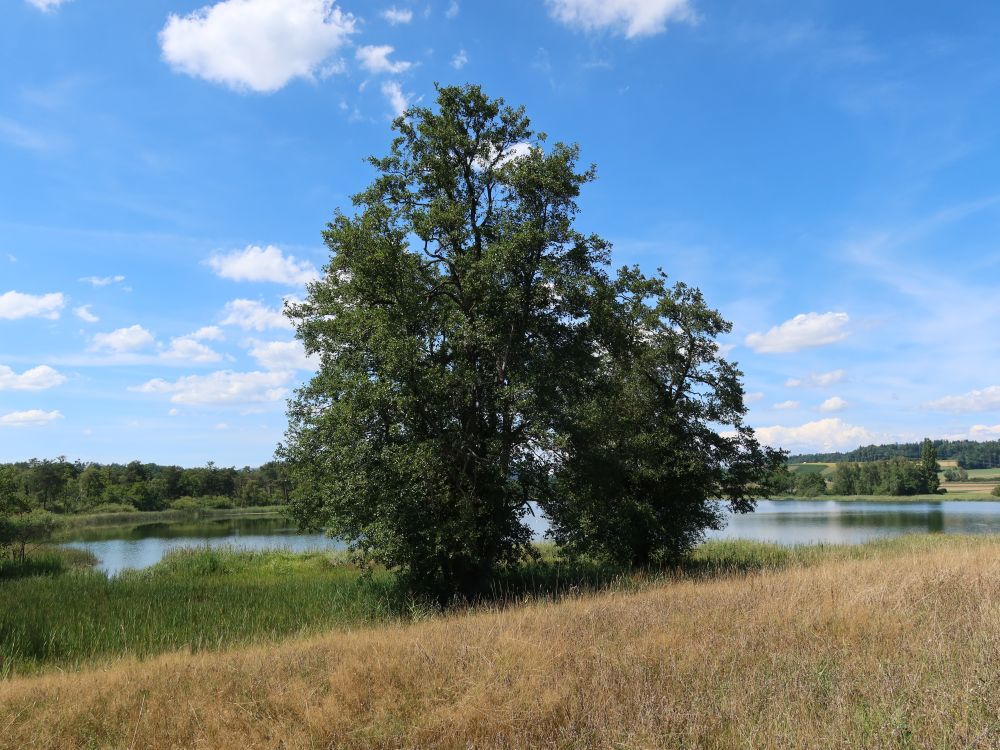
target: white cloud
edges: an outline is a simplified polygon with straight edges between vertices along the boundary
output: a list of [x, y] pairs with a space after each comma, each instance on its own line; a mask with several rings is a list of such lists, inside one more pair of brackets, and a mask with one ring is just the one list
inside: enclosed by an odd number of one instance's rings
[[448, 18], [452, 19], [458, 16], [460, 9], [459, 3], [455, 0], [452, 0], [444, 15]]
[[158, 36], [163, 57], [175, 70], [241, 91], [275, 92], [297, 77], [309, 79], [324, 71], [324, 64], [347, 40], [355, 30], [355, 19], [351, 14], [342, 12], [332, 0], [223, 0], [181, 17], [172, 13]]
[[69, 0], [27, 0], [28, 3], [33, 6], [44, 12], [50, 12]]
[[765, 394], [759, 391], [757, 392], [750, 392], [745, 394], [744, 398], [744, 402], [747, 404], [754, 403], [760, 401], [764, 398]]
[[756, 435], [763, 443], [771, 446], [806, 452], [815, 451], [831, 451], [854, 448], [875, 441], [875, 436], [863, 427], [848, 424], [837, 418], [826, 418], [795, 427], [775, 426], [755, 428]]
[[74, 314], [82, 320], [88, 323], [94, 323], [99, 321], [99, 317], [92, 313], [90, 310], [91, 305], [86, 305], [80, 306], [74, 309]]
[[66, 378], [56, 370], [46, 365], [38, 366], [25, 371], [19, 375], [8, 366], [0, 365], [0, 391], [7, 390], [15, 390], [34, 391], [43, 390], [58, 386], [65, 382]]
[[66, 302], [63, 293], [52, 293], [40, 295], [27, 294], [14, 291], [8, 291], [0, 296], [0, 319], [13, 320], [29, 317], [39, 317], [54, 320], [60, 318], [60, 312], [65, 306]]
[[1000, 424], [990, 426], [986, 425], [974, 425], [970, 430], [970, 436], [974, 439], [996, 439], [1000, 434]]
[[171, 403], [187, 405], [223, 405], [278, 402], [284, 399], [288, 392], [286, 387], [290, 374], [284, 371], [239, 373], [230, 371], [218, 371], [208, 375], [182, 377], [171, 383], [162, 379], [155, 379], [129, 389], [135, 392], [158, 394], [170, 394]]
[[412, 67], [413, 63], [406, 61], [390, 61], [389, 57], [395, 49], [389, 45], [366, 45], [358, 48], [356, 52], [356, 57], [362, 68], [371, 73], [378, 74], [396, 74], [404, 72]]
[[103, 350], [118, 353], [132, 352], [153, 346], [156, 342], [154, 337], [148, 330], [137, 324], [129, 327], [117, 329], [111, 332], [95, 334], [92, 340], [91, 349], [95, 351]]
[[269, 370], [279, 371], [302, 370], [315, 371], [319, 366], [319, 357], [307, 355], [301, 341], [297, 340], [290, 341], [275, 341], [269, 342], [253, 341], [250, 350], [251, 356], [257, 361], [259, 365]]
[[17, 261], [17, 257], [11, 253], [7, 253], [6, 256], [9, 262], [12, 263], [16, 263]]
[[689, 0], [547, 0], [551, 15], [562, 23], [587, 31], [610, 30], [630, 38], [657, 34], [664, 31], [668, 22], [682, 22], [693, 23], [698, 20]]
[[115, 275], [113, 276], [101, 277], [93, 276], [80, 278], [79, 281], [89, 283], [94, 287], [101, 287], [124, 282], [126, 277], [122, 275]]
[[64, 417], [59, 411], [44, 411], [35, 409], [31, 410], [10, 413], [0, 416], [0, 426], [22, 427], [27, 426], [42, 426]]
[[1000, 410], [1000, 386], [991, 386], [980, 390], [973, 390], [961, 395], [947, 396], [925, 404], [925, 408], [942, 411], [957, 412], [975, 412]]
[[175, 407], [168, 410], [168, 416], [178, 416], [181, 412]]
[[395, 81], [386, 81], [381, 85], [381, 90], [392, 108], [396, 116], [402, 116], [409, 104], [408, 98], [403, 92], [399, 83]]
[[247, 330], [263, 331], [269, 329], [289, 329], [293, 327], [291, 321], [280, 312], [259, 302], [246, 299], [237, 299], [227, 303], [225, 308], [227, 316], [221, 321], [223, 325], [235, 325]]
[[819, 313], [811, 312], [797, 315], [764, 333], [750, 333], [745, 340], [745, 344], [760, 353], [781, 353], [794, 352], [806, 348], [831, 344], [845, 339], [850, 333], [846, 328], [850, 320], [846, 312], [835, 312]]
[[200, 328], [186, 337], [198, 341], [225, 341], [225, 336], [222, 330], [217, 326], [208, 326]]
[[286, 256], [280, 248], [270, 245], [264, 248], [252, 245], [242, 250], [235, 250], [225, 254], [215, 253], [206, 262], [220, 277], [234, 281], [271, 282], [294, 286], [303, 285], [319, 278], [319, 274], [314, 265], [307, 261], [297, 261], [293, 255]]
[[786, 381], [785, 385], [789, 387], [815, 387], [819, 388], [826, 387], [842, 382], [845, 376], [845, 372], [842, 368], [824, 373], [812, 373], [803, 378], [790, 378]]
[[461, 49], [453, 57], [450, 64], [454, 69], [459, 70], [463, 68], [468, 62], [468, 57], [465, 50]]
[[848, 402], [842, 398], [837, 396], [834, 396], [823, 401], [819, 407], [820, 411], [827, 412], [840, 412], [848, 406]]
[[220, 354], [191, 336], [173, 338], [169, 348], [160, 355], [164, 360], [185, 361], [197, 363], [216, 362], [222, 358]]
[[382, 11], [380, 15], [388, 22], [393, 25], [410, 23], [413, 17], [413, 12], [409, 9], [402, 9], [392, 6]]
[[779, 410], [791, 410], [798, 409], [800, 405], [799, 402], [792, 400], [787, 400], [782, 402], [774, 404], [772, 408]]

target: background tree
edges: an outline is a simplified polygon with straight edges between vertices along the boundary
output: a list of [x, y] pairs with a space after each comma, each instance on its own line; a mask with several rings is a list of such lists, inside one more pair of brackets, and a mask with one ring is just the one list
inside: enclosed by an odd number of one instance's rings
[[[397, 133], [388, 157], [370, 159], [378, 174], [371, 187], [354, 197], [355, 215], [337, 213], [323, 236], [332, 254], [323, 279], [310, 285], [308, 299], [287, 309], [307, 350], [321, 356], [319, 373], [290, 401], [287, 440], [279, 450], [293, 477], [292, 511], [303, 526], [343, 537], [362, 557], [400, 570], [415, 588], [433, 591], [443, 603], [452, 593], [482, 593], [498, 567], [520, 560], [530, 549], [530, 533], [523, 520], [534, 500], [553, 513], [557, 537], [582, 547], [598, 541], [580, 525], [635, 509], [631, 526], [610, 533], [638, 544], [626, 556], [645, 562], [664, 548], [683, 550], [720, 517], [704, 498], [718, 492], [740, 511], [752, 507], [751, 494], [774, 464], [739, 420], [744, 410], [738, 370], [719, 358], [713, 338], [729, 326], [702, 303], [700, 293], [625, 269], [614, 281], [607, 274], [608, 244], [573, 229], [580, 187], [594, 178], [593, 169], [577, 169], [578, 148], [557, 143], [546, 150], [523, 113], [469, 86], [438, 88], [438, 110], [414, 107], [392, 124]], [[619, 447], [611, 436], [627, 439], [633, 464], [618, 463], [619, 474], [602, 508], [590, 484]], [[651, 536], [639, 539], [628, 530], [648, 521], [652, 507]]]
[[921, 455], [921, 468], [923, 476], [924, 492], [933, 494], [937, 492], [940, 485], [940, 480], [939, 476], [940, 466], [937, 461], [937, 451], [935, 445], [929, 438], [925, 438], [922, 444]]

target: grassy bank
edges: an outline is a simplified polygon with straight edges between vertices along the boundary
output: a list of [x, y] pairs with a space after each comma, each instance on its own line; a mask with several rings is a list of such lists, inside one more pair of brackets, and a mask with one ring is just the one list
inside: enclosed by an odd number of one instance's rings
[[1000, 501], [998, 497], [990, 494], [992, 487], [986, 486], [982, 488], [969, 489], [941, 494], [926, 494], [906, 496], [866, 495], [785, 496], [769, 498], [773, 500], [791, 500], [817, 502], [833, 501], [842, 502], [880, 502], [903, 503], [936, 503], [953, 501]]
[[69, 514], [59, 517], [67, 528], [79, 527], [132, 526], [146, 523], [169, 522], [177, 522], [198, 519], [215, 519], [249, 517], [269, 515], [278, 515], [284, 506], [262, 506], [254, 507], [227, 509], [196, 509], [102, 513]]
[[53, 748], [168, 747], [369, 747], [476, 748], [579, 747], [848, 748], [993, 747], [1000, 728], [1000, 672], [996, 668], [1000, 614], [1000, 542], [994, 538], [910, 537], [851, 548], [772, 549], [761, 545], [713, 545], [700, 552], [702, 575], [649, 582], [596, 594], [310, 637], [272, 646], [217, 653], [178, 653], [86, 673], [13, 679], [0, 684], [0, 746]]
[[[98, 572], [79, 567], [59, 576], [40, 559], [36, 569], [20, 572], [47, 574], [7, 581], [0, 585], [0, 678], [52, 670], [79, 670], [121, 659], [145, 658], [173, 650], [199, 651], [275, 641], [336, 628], [358, 627], [428, 616], [434, 608], [400, 594], [391, 575], [381, 570], [365, 577], [339, 553], [255, 552], [205, 549], [177, 551], [149, 569], [127, 572], [110, 579]], [[789, 547], [741, 541], [715, 541], [698, 548], [683, 566], [655, 573], [633, 573], [612, 567], [559, 561], [552, 545], [542, 545], [542, 560], [526, 564], [502, 577], [489, 600], [494, 604], [607, 590], [635, 590], [675, 577], [716, 577], [874, 555], [894, 555], [917, 546], [922, 549], [940, 545], [939, 537], [910, 537], [858, 546], [813, 546]]]

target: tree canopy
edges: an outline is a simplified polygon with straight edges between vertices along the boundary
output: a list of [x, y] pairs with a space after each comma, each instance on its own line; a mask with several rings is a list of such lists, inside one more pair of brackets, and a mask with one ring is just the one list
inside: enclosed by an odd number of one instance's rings
[[396, 135], [387, 156], [370, 158], [377, 177], [355, 197], [353, 213], [337, 212], [323, 235], [331, 254], [322, 279], [310, 285], [307, 299], [286, 309], [308, 351], [320, 355], [321, 368], [289, 404], [289, 430], [279, 452], [293, 476], [292, 510], [302, 525], [343, 537], [361, 557], [400, 570], [414, 587], [446, 597], [481, 593], [499, 568], [529, 555], [531, 535], [524, 517], [539, 506], [552, 522], [552, 535], [569, 549], [641, 564], [683, 552], [721, 518], [710, 497], [724, 497], [736, 511], [746, 511], [781, 456], [760, 446], [741, 420], [745, 411], [739, 369], [721, 358], [715, 337], [731, 328], [694, 289], [628, 268], [609, 274], [610, 244], [575, 228], [580, 189], [595, 178], [595, 169], [578, 167], [579, 147], [548, 141], [533, 130], [523, 110], [488, 97], [476, 86], [438, 88], [437, 108], [413, 107], [393, 123]]

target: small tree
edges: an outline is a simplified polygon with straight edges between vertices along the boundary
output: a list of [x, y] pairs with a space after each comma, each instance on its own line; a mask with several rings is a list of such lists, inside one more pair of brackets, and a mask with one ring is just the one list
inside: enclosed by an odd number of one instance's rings
[[45, 542], [50, 539], [60, 524], [60, 520], [53, 514], [43, 510], [37, 510], [27, 513], [5, 516], [0, 516], [0, 549], [10, 548], [13, 556], [23, 562], [26, 555], [26, 549], [28, 544]]

